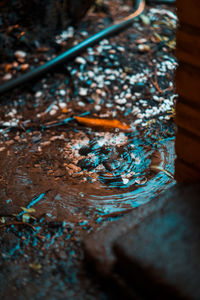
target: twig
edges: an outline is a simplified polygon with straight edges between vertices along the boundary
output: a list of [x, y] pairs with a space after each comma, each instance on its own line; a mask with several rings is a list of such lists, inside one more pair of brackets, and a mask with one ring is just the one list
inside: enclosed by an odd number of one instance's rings
[[150, 80], [154, 86], [158, 91], [159, 93], [163, 94], [164, 92], [164, 91], [160, 89], [157, 79], [157, 67], [156, 67], [154, 75], [154, 82], [153, 80], [150, 76]]
[[0, 226], [1, 227], [3, 227], [15, 225], [25, 225], [31, 228], [36, 232], [36, 229], [32, 224], [20, 221], [15, 221], [13, 222], [5, 223], [1, 225]]
[[[36, 232], [36, 228], [31, 224], [25, 222], [15, 221], [13, 222], [11, 222], [0, 225], [0, 227], [5, 227], [15, 225], [25, 225], [29, 227], [35, 231]], [[42, 235], [38, 233], [35, 234], [35, 236], [41, 239], [45, 239], [46, 238]]]
[[[27, 206], [26, 208], [28, 209], [30, 208], [38, 202], [43, 199], [43, 198], [50, 190], [50, 189], [46, 191], [47, 192], [42, 193], [38, 196], [34, 197]], [[17, 219], [19, 219], [22, 215], [26, 213], [26, 211], [24, 211], [20, 212], [17, 216]]]

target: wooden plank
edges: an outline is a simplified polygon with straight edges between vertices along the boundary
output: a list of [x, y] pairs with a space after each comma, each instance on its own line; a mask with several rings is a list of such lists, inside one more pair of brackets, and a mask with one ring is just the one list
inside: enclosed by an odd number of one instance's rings
[[195, 106], [199, 106], [200, 108], [200, 69], [181, 62], [180, 63], [175, 75], [175, 80], [176, 90], [179, 95], [184, 98], [187, 99], [188, 105], [190, 105], [190, 103], [194, 103]]
[[200, 138], [199, 138], [195, 135], [193, 135], [189, 132], [183, 130], [179, 128], [177, 133], [176, 136], [175, 150], [178, 157], [180, 159], [191, 165], [195, 168], [200, 170]]
[[189, 105], [191, 103], [185, 103], [183, 102], [185, 99], [184, 100], [179, 97], [176, 104], [176, 114], [175, 121], [178, 126], [186, 130], [199, 137], [200, 137], [200, 109], [194, 108]]
[[185, 27], [184, 25], [180, 24], [180, 26], [176, 34], [176, 40], [177, 44], [176, 55], [179, 61], [183, 61], [184, 62], [200, 68], [200, 33], [199, 31], [195, 31], [195, 28]]
[[200, 182], [200, 171], [199, 171], [195, 169], [189, 165], [187, 164], [183, 161], [179, 159], [176, 159], [175, 177], [175, 179], [179, 182], [191, 183], [196, 182]]
[[176, 0], [177, 9], [177, 13], [180, 20], [185, 23], [191, 25], [195, 27], [200, 28], [200, 1], [198, 0], [189, 0], [191, 1], [185, 0]]

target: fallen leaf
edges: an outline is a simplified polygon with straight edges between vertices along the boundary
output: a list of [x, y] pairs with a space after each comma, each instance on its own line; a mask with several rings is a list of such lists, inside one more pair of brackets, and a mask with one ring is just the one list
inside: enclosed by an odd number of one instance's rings
[[96, 118], [89, 118], [74, 116], [75, 120], [81, 124], [86, 125], [84, 126], [92, 127], [108, 129], [116, 128], [123, 131], [129, 132], [133, 129], [130, 126], [115, 119], [113, 120], [102, 119]]
[[142, 21], [144, 25], [150, 25], [151, 22], [149, 17], [143, 14], [142, 15], [141, 13], [140, 18]]
[[21, 207], [21, 209], [27, 213], [31, 213], [35, 212], [35, 209], [33, 208], [29, 208]]
[[36, 270], [34, 271], [38, 271], [42, 268], [41, 264], [30, 263], [29, 266], [30, 268]]

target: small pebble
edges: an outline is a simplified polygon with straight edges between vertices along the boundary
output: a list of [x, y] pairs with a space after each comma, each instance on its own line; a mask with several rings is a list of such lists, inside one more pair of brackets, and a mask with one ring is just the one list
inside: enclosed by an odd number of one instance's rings
[[68, 105], [64, 102], [60, 102], [59, 105], [62, 110], [64, 108]]
[[56, 109], [52, 109], [49, 113], [50, 115], [54, 115], [58, 112], [57, 111]]
[[22, 51], [23, 50], [18, 50], [17, 52], [16, 50], [14, 54], [16, 58], [20, 58], [24, 59], [26, 56], [27, 55], [26, 52]]
[[88, 89], [84, 88], [81, 87], [79, 90], [79, 95], [82, 96], [86, 96], [88, 91]]
[[79, 64], [86, 64], [86, 60], [82, 57], [76, 57], [75, 62]]
[[79, 101], [78, 104], [79, 106], [84, 107], [85, 105], [85, 103], [81, 101]]
[[138, 44], [138, 49], [140, 53], [144, 53], [150, 51], [150, 47], [148, 45], [144, 44], [140, 44], [139, 46]]
[[61, 96], [65, 96], [66, 95], [66, 91], [62, 89], [59, 91], [59, 93]]
[[101, 110], [101, 106], [99, 105], [95, 105], [95, 107], [94, 107], [96, 111], [100, 111]]
[[42, 92], [41, 91], [38, 91], [35, 93], [35, 97], [38, 98], [42, 96]]
[[124, 185], [128, 183], [129, 181], [129, 179], [127, 178], [122, 178], [123, 183]]
[[2, 79], [5, 80], [10, 80], [12, 78], [12, 74], [8, 73], [4, 75]]
[[124, 98], [122, 99], [116, 99], [115, 102], [117, 104], [122, 105], [126, 103], [126, 99]]

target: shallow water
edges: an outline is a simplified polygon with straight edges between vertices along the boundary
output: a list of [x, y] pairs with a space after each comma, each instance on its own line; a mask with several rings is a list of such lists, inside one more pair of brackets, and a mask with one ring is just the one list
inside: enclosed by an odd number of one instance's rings
[[[95, 174], [96, 176], [94, 181], [94, 177], [84, 183], [83, 182], [70, 186], [70, 196], [73, 196], [73, 201], [67, 204], [80, 207], [85, 206], [95, 209], [98, 212], [104, 214], [110, 214], [115, 212], [119, 212], [136, 207], [147, 202], [174, 184], [175, 180], [169, 175], [174, 173], [174, 161], [175, 157], [174, 146], [174, 138], [167, 138], [159, 142], [154, 145], [150, 145], [144, 137], [140, 137], [138, 133], [126, 134], [122, 133], [110, 134], [105, 133], [99, 136], [98, 132], [93, 139], [86, 142], [84, 141], [74, 146], [82, 155], [85, 150], [84, 170], [88, 171], [91, 176]], [[157, 170], [152, 170], [152, 166], [160, 168]], [[171, 173], [166, 175], [165, 170]]]

